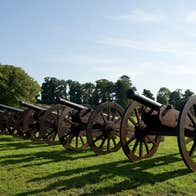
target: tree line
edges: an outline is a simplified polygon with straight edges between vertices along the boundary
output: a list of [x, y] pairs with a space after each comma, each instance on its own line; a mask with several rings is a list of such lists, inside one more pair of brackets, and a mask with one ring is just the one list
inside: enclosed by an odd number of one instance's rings
[[[10, 105], [17, 105], [19, 100], [22, 100], [33, 103], [50, 104], [54, 104], [57, 96], [64, 98], [76, 103], [94, 107], [101, 103], [108, 101], [114, 101], [118, 103], [125, 108], [132, 102], [127, 98], [126, 93], [128, 89], [132, 89], [136, 91], [137, 89], [133, 84], [129, 76], [125, 75], [122, 76], [115, 82], [105, 79], [101, 79], [94, 82], [96, 83], [89, 82], [81, 84], [80, 82], [72, 80], [61, 80], [57, 78], [53, 77], [48, 77], [44, 78], [44, 81], [41, 86], [22, 69], [11, 65], [0, 65], [0, 103]], [[151, 91], [147, 89], [143, 89], [142, 94], [152, 99], [157, 101], [162, 104], [169, 104], [180, 110], [189, 97], [194, 94], [191, 90], [187, 89], [183, 93], [181, 89], [176, 89], [175, 91], [171, 91], [166, 87], [161, 87], [158, 91], [156, 97]]]

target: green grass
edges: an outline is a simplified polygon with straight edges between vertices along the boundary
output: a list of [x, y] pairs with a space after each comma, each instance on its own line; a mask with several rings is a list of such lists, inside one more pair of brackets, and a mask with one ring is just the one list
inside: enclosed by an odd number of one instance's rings
[[89, 150], [85, 152], [77, 152], [67, 151], [60, 145], [49, 146], [45, 144], [34, 144], [28, 140], [26, 141], [8, 136], [0, 136], [0, 196], [9, 195], [94, 195], [182, 195], [196, 195], [196, 173], [190, 172], [186, 167], [181, 159], [176, 142], [176, 138], [171, 138], [167, 137], [161, 144], [157, 153], [152, 158], [136, 163], [129, 162], [121, 149], [119, 152], [101, 156], [96, 156], [93, 152]]

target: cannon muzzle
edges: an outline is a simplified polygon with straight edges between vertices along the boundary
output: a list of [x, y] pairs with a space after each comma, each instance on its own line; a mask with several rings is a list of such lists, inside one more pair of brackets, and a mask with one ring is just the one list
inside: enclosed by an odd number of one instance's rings
[[36, 111], [44, 111], [48, 109], [44, 108], [43, 108], [36, 105], [27, 103], [22, 101], [18, 102], [20, 103], [20, 105], [33, 110]]
[[14, 112], [22, 112], [25, 111], [18, 108], [13, 107], [1, 104], [0, 105], [0, 109], [3, 110]]
[[140, 95], [133, 90], [131, 89], [130, 88], [127, 92], [127, 96], [129, 99], [133, 99], [133, 100], [138, 102], [142, 104], [155, 110], [159, 111], [162, 105], [162, 104], [159, 103], [145, 96], [141, 95]]
[[79, 104], [69, 101], [59, 97], [56, 97], [57, 104], [58, 103], [64, 105], [71, 108], [79, 111], [80, 110], [88, 110], [89, 108]]

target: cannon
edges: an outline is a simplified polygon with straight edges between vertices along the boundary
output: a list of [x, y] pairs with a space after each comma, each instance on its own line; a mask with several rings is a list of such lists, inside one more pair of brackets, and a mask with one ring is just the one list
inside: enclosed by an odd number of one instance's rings
[[40, 119], [43, 114], [47, 111], [47, 109], [39, 106], [22, 101], [19, 102], [21, 106], [27, 108], [26, 112], [23, 119], [23, 125], [24, 135], [25, 133], [29, 135], [31, 140], [32, 140], [35, 142], [46, 142], [48, 141], [47, 138], [43, 138], [42, 134], [40, 130]]
[[[117, 104], [112, 102], [108, 102], [101, 104], [94, 110], [91, 108], [57, 97], [57, 102], [58, 104], [48, 110], [44, 115], [41, 122], [42, 126], [42, 130], [47, 130], [44, 131], [54, 135], [58, 133], [59, 140], [65, 149], [74, 150], [85, 150], [90, 146], [93, 151], [97, 154], [104, 154], [116, 151], [120, 148], [120, 123], [121, 119], [124, 109]], [[47, 119], [51, 116], [50, 122], [49, 123]], [[52, 118], [54, 123], [51, 123]]]
[[1, 110], [0, 111], [0, 134], [4, 134], [5, 133], [7, 128], [8, 128], [8, 123], [5, 113], [5, 111]]
[[1, 115], [0, 123], [1, 131], [3, 134], [7, 134], [15, 136], [22, 137], [21, 133], [22, 129], [22, 117], [24, 110], [23, 110], [13, 107], [1, 104], [0, 105], [0, 109], [2, 110]]
[[126, 93], [128, 98], [134, 100], [134, 102], [128, 106], [126, 110], [123, 115], [121, 123], [120, 132], [121, 144], [124, 152], [128, 159], [132, 161], [138, 161], [147, 158], [151, 157], [155, 154], [157, 150], [161, 140], [161, 136], [176, 136], [178, 140], [178, 145], [180, 153], [184, 162], [191, 171], [196, 171], [196, 96], [191, 96], [185, 104], [181, 111], [176, 110], [172, 106], [168, 105], [163, 105], [133, 91], [134, 90], [130, 90]]

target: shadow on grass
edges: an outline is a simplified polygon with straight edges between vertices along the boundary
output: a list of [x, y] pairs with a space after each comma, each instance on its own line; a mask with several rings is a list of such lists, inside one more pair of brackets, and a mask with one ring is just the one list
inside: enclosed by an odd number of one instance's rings
[[[28, 183], [36, 182], [37, 183], [42, 183], [42, 181], [48, 181], [51, 179], [55, 179], [55, 182], [50, 184], [44, 188], [38, 188], [35, 190], [18, 194], [18, 196], [32, 194], [37, 194], [47, 192], [54, 190], [58, 190], [60, 192], [64, 192], [69, 190], [73, 188], [82, 188], [88, 185], [94, 185], [93, 191], [89, 192], [83, 194], [86, 195], [92, 195], [109, 194], [116, 193], [127, 190], [134, 189], [142, 185], [149, 184], [154, 184], [158, 182], [163, 182], [171, 178], [185, 175], [189, 173], [189, 169], [182, 169], [153, 173], [147, 170], [164, 165], [174, 163], [182, 160], [174, 154], [169, 154], [171, 155], [159, 157], [146, 160], [136, 163], [131, 163], [126, 160], [109, 163], [102, 164], [83, 168], [72, 169], [59, 172], [45, 176], [46, 177], [35, 178], [27, 182]], [[99, 188], [95, 185], [104, 181], [110, 180], [117, 177], [124, 177], [125, 180], [121, 182], [114, 181], [107, 186]], [[63, 177], [67, 178], [62, 180], [62, 176]]]
[[[69, 160], [76, 160], [81, 158], [82, 159], [90, 157], [97, 156], [96, 154], [89, 150], [83, 151], [77, 152], [79, 151], [74, 151], [66, 150], [62, 147], [62, 150], [49, 150], [43, 149], [43, 151], [36, 152], [25, 153], [25, 150], [24, 151], [24, 153], [17, 154], [13, 155], [12, 153], [9, 155], [0, 156], [0, 166], [7, 165], [7, 164], [12, 165], [19, 164], [17, 163], [23, 164], [22, 167], [28, 167], [37, 166], [54, 162]], [[2, 138], [0, 138], [0, 151], [23, 149], [24, 149], [29, 150], [27, 152], [32, 149], [36, 148], [49, 147], [47, 144], [37, 143], [32, 143], [32, 141], [26, 141], [10, 137], [11, 136], [6, 136]], [[40, 159], [44, 160], [48, 160], [47, 161], [35, 163], [32, 163], [32, 161], [40, 160]], [[58, 141], [58, 145], [62, 146], [61, 145], [61, 143], [60, 145]], [[90, 151], [90, 154], [86, 153]], [[73, 156], [76, 155], [78, 156]]]

